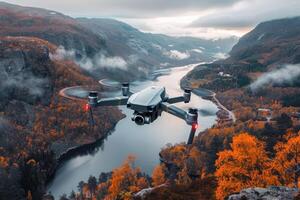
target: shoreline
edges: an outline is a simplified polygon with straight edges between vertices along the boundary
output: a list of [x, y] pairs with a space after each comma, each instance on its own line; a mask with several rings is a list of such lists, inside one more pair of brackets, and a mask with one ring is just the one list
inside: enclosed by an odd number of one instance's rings
[[56, 157], [56, 161], [57, 163], [52, 174], [48, 176], [45, 182], [45, 187], [46, 189], [45, 194], [48, 194], [47, 189], [49, 184], [51, 183], [55, 176], [57, 171], [64, 163], [65, 162], [71, 159], [76, 156], [80, 155], [84, 155], [89, 153], [95, 149], [99, 144], [103, 143], [103, 142], [107, 137], [113, 133], [118, 122], [125, 118], [126, 117], [122, 117], [121, 119], [114, 124], [112, 128], [100, 137], [94, 141], [89, 143], [79, 145], [69, 148], [65, 151]]
[[[195, 88], [197, 89], [192, 89], [192, 93], [204, 99], [211, 101], [216, 104], [219, 110], [216, 114], [218, 119], [217, 124], [224, 122], [228, 122], [235, 123], [236, 119], [236, 118], [233, 112], [228, 109], [220, 102], [216, 96], [217, 96], [217, 93], [208, 89], [204, 88]], [[187, 88], [191, 88], [190, 83], [186, 78], [186, 76], [185, 76], [181, 79], [180, 84], [181, 89]]]

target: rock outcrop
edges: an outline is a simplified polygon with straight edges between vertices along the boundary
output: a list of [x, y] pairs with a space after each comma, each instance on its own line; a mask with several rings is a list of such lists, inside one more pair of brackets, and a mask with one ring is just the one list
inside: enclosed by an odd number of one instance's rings
[[294, 188], [283, 187], [271, 186], [273, 187], [263, 188], [257, 188], [259, 187], [243, 189], [240, 193], [231, 195], [228, 198], [228, 200], [276, 200], [292, 200], [296, 197], [298, 193], [298, 189]]

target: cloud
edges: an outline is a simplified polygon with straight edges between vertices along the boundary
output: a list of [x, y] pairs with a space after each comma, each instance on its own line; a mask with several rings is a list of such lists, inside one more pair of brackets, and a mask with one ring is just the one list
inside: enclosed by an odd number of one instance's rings
[[277, 0], [243, 0], [238, 2], [232, 6], [224, 9], [217, 9], [213, 12], [209, 14], [200, 17], [189, 25], [191, 27], [208, 27], [228, 29], [242, 29], [252, 27], [260, 22], [275, 19], [289, 17], [293, 17], [299, 15], [300, 4], [300, 0], [289, 0], [285, 1]]
[[37, 96], [41, 97], [44, 93], [42, 86], [46, 86], [44, 85], [48, 84], [48, 79], [43, 78], [39, 78], [30, 73], [19, 73], [21, 74], [9, 75], [8, 75], [1, 83], [0, 89], [14, 88], [24, 89], [28, 91], [30, 95]]
[[197, 12], [212, 8], [217, 8], [229, 6], [240, 0], [237, 0], [187, 0], [183, 1], [181, 0], [163, 0], [165, 1], [157, 0], [89, 0], [88, 2], [80, 0], [66, 0], [62, 1], [56, 0], [47, 1], [35, 0], [7, 0], [7, 2], [12, 3], [29, 6], [39, 7], [46, 8], [59, 11], [70, 15], [90, 17], [112, 17], [143, 18], [147, 17], [154, 18], [160, 16], [175, 16], [181, 13], [191, 12], [192, 11]]
[[169, 58], [177, 60], [181, 60], [186, 59], [190, 57], [190, 54], [187, 52], [182, 52], [175, 50], [172, 50], [168, 51], [164, 51], [163, 53], [164, 55], [169, 57]]
[[229, 57], [229, 55], [225, 53], [219, 52], [220, 53], [216, 53], [213, 57], [218, 60], [223, 59], [225, 59]]
[[71, 59], [69, 58], [75, 59], [76, 55], [76, 54], [75, 50], [66, 50], [63, 46], [59, 46], [56, 50], [57, 51], [53, 54], [49, 53], [50, 59], [55, 60], [60, 60]]
[[251, 84], [250, 87], [252, 91], [255, 91], [267, 85], [282, 84], [287, 83], [291, 83], [297, 78], [299, 78], [300, 74], [300, 64], [295, 64], [297, 65], [287, 65], [277, 70], [272, 71], [264, 74]]
[[195, 52], [200, 54], [204, 52], [203, 51], [202, 49], [193, 49], [190, 51]]
[[298, 0], [200, 0], [163, 0], [89, 0], [88, 2], [79, 0], [67, 0], [63, 1], [53, 0], [7, 0], [7, 2], [17, 4], [28, 6], [45, 8], [61, 12], [74, 17], [98, 17], [112, 18], [120, 20], [130, 24], [144, 31], [154, 33], [161, 33], [173, 36], [191, 36], [205, 38], [225, 38], [233, 35], [237, 36], [241, 36], [252, 29], [255, 25], [263, 21], [279, 18], [289, 17], [299, 15], [300, 1]]
[[134, 55], [129, 56], [127, 62], [124, 58], [117, 56], [107, 56], [103, 53], [100, 52], [97, 54], [92, 58], [90, 58], [85, 55], [81, 56], [80, 58], [76, 57], [76, 51], [74, 50], [66, 50], [63, 46], [59, 46], [54, 54], [50, 54], [50, 58], [53, 60], [66, 60], [70, 59], [77, 63], [79, 66], [89, 71], [96, 70], [94, 69], [101, 68], [113, 69], [115, 68], [125, 70], [127, 69], [128, 65], [133, 64], [139, 59]]
[[100, 66], [106, 67], [107, 65], [107, 67], [120, 68], [126, 69], [127, 65], [127, 63], [123, 58], [119, 57], [107, 57], [103, 55], [99, 55], [101, 56], [97, 57], [97, 61], [96, 63]]

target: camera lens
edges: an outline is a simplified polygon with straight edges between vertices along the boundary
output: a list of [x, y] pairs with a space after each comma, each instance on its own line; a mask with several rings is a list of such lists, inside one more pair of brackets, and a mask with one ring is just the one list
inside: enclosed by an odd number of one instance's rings
[[144, 123], [145, 121], [143, 116], [141, 115], [136, 115], [134, 120], [137, 125], [144, 125]]

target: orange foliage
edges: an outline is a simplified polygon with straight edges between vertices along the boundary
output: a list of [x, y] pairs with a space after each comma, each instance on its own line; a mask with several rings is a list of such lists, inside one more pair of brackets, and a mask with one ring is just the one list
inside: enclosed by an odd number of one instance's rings
[[148, 185], [146, 181], [143, 177], [141, 178], [138, 177], [138, 174], [141, 172], [139, 168], [133, 168], [134, 163], [135, 159], [133, 156], [128, 156], [127, 160], [123, 163], [123, 165], [118, 168], [114, 169], [113, 172], [111, 180], [111, 184], [109, 187], [108, 191], [109, 193], [106, 199], [118, 199], [118, 198], [126, 200], [132, 199], [133, 193], [137, 192], [142, 189], [148, 186]]
[[9, 166], [9, 159], [5, 157], [1, 156], [0, 157], [0, 167], [5, 168]]
[[269, 185], [273, 185], [278, 183], [277, 179], [271, 172], [271, 164], [268, 157], [266, 152], [264, 143], [260, 141], [256, 138], [246, 133], [243, 133], [234, 137], [231, 146], [231, 150], [225, 150], [219, 153], [218, 154], [218, 158], [215, 164], [217, 169], [215, 173], [218, 181], [218, 186], [216, 191], [216, 195], [217, 199], [223, 199], [228, 195], [239, 191], [244, 188], [253, 187], [265, 187]]
[[155, 167], [152, 174], [152, 184], [153, 186], [157, 186], [162, 184], [165, 183], [166, 179], [165, 175], [164, 173], [165, 169], [164, 165], [159, 165]]
[[279, 181], [280, 179], [281, 184], [292, 187], [296, 185], [297, 187], [298, 185], [299, 173], [296, 173], [297, 166], [297, 164], [299, 168], [300, 162], [300, 131], [297, 136], [289, 138], [287, 142], [285, 143], [281, 142], [276, 145], [275, 149], [277, 153], [276, 154], [273, 164], [274, 169], [280, 174]]

